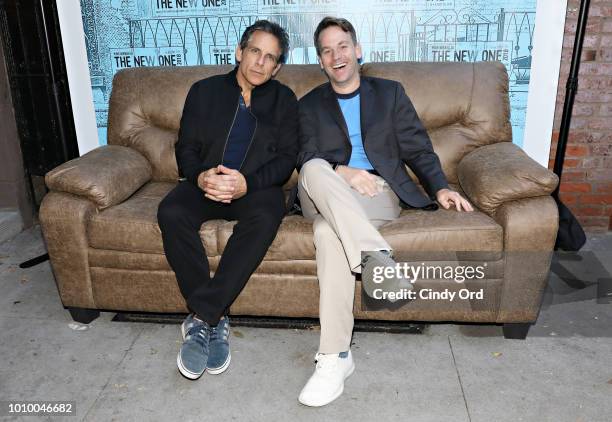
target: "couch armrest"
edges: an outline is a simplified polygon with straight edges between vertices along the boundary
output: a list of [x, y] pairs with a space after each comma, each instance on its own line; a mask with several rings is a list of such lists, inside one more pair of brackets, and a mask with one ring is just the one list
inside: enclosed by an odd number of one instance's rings
[[493, 217], [504, 228], [504, 254], [505, 258], [504, 277], [500, 300], [500, 305], [496, 322], [501, 323], [526, 323], [534, 322], [537, 318], [548, 277], [558, 226], [558, 212], [555, 200], [549, 196], [543, 196], [536, 198], [530, 198], [506, 203], [500, 206]]
[[46, 174], [45, 181], [50, 191], [64, 192], [89, 199], [101, 209], [121, 203], [152, 178], [152, 168], [147, 159], [138, 152], [128, 147], [113, 145], [108, 145], [93, 150], [82, 156], [62, 164]]
[[66, 306], [95, 309], [96, 305], [93, 296], [88, 259], [88, 245], [86, 229], [90, 218], [97, 213], [96, 205], [88, 199], [61, 192], [49, 192], [43, 199], [39, 212], [39, 217], [51, 264], [62, 303]]
[[550, 195], [557, 185], [559, 179], [554, 173], [540, 165], [517, 146], [509, 142], [502, 142], [478, 148], [465, 156], [458, 165], [457, 174], [461, 187], [468, 197], [476, 206], [491, 216], [502, 203], [522, 199]]

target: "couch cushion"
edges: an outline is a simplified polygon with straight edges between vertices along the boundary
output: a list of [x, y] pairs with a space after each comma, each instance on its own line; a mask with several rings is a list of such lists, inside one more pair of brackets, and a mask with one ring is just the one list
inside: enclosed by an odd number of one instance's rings
[[[453, 259], [442, 252], [470, 251], [501, 252], [503, 247], [503, 230], [495, 221], [481, 212], [463, 213], [441, 209], [435, 212], [416, 210], [403, 210], [400, 218], [381, 227], [380, 231], [401, 258], [414, 257], [419, 253], [418, 259]], [[93, 217], [88, 226], [88, 235], [90, 246], [97, 249], [132, 252], [164, 254], [161, 235], [157, 221], [157, 209], [160, 201], [175, 184], [170, 183], [153, 182], [146, 185], [126, 201], [99, 213]], [[268, 261], [305, 260], [315, 260], [315, 250], [313, 240], [312, 222], [300, 216], [289, 216], [284, 218], [279, 230], [264, 259]], [[218, 256], [224, 249], [236, 223], [232, 221], [212, 220], [203, 224], [200, 233], [208, 257]], [[482, 256], [478, 259], [498, 259], [498, 256]], [[405, 251], [411, 254], [404, 256]]]
[[503, 228], [488, 216], [480, 211], [468, 212], [458, 212], [454, 210], [440, 209], [434, 212], [418, 210], [403, 210], [399, 218], [382, 226], [380, 232], [394, 249], [396, 254], [403, 258], [404, 253], [409, 253], [405, 257], [413, 257], [418, 255], [418, 259], [428, 260], [445, 259], [450, 259], [459, 252], [474, 251], [474, 255], [464, 254], [458, 258], [467, 260], [472, 259], [495, 260], [499, 258], [503, 249]]
[[[456, 166], [462, 157], [477, 147], [512, 139], [508, 93], [508, 75], [505, 67], [500, 62], [454, 63], [430, 63], [397, 62], [393, 63], [365, 63], [361, 71], [364, 75], [397, 80], [403, 85], [431, 137], [434, 149], [440, 157], [442, 166], [450, 182], [457, 183]], [[186, 95], [191, 85], [200, 79], [228, 72], [232, 66], [205, 65], [182, 67], [144, 67], [122, 70], [115, 75], [109, 105], [108, 144], [133, 147], [148, 159], [152, 167], [153, 181], [174, 181], [178, 172], [173, 152]], [[293, 65], [284, 65], [278, 76], [278, 80], [290, 87], [299, 98], [327, 80], [319, 65]]]
[[434, 150], [438, 154], [445, 174], [449, 182], [457, 183], [456, 164], [467, 154], [478, 147], [503, 141], [511, 142], [512, 136], [508, 95], [508, 76], [505, 68], [500, 62], [454, 63], [437, 63], [387, 62], [385, 63], [365, 63], [362, 69], [363, 75], [392, 79], [400, 82], [414, 105], [419, 116], [430, 135]]
[[174, 153], [174, 142], [176, 141], [183, 108], [187, 94], [191, 85], [200, 79], [230, 71], [232, 66], [204, 66], [140, 68], [140, 71], [133, 72], [137, 69], [125, 69], [115, 74], [109, 103], [108, 130], [108, 144], [128, 146], [133, 148], [149, 159], [152, 167], [154, 181], [169, 181], [176, 180], [178, 170]]
[[[419, 253], [418, 259], [452, 259], [457, 257], [456, 251], [466, 251], [487, 252], [484, 254], [478, 253], [473, 256], [465, 255], [458, 257], [467, 260], [471, 259], [498, 260], [503, 247], [503, 230], [495, 221], [483, 213], [476, 211], [469, 213], [441, 209], [435, 212], [416, 210], [403, 210], [400, 218], [382, 226], [380, 231], [394, 249], [397, 256], [406, 259]], [[284, 219], [277, 235], [264, 259], [269, 260], [315, 260], [315, 251], [313, 240], [312, 223], [302, 217], [291, 216]], [[219, 226], [218, 240], [219, 252], [223, 251], [232, 232], [235, 222], [225, 222]], [[452, 256], [444, 252], [452, 252]], [[403, 254], [409, 251], [409, 255]]]
[[[315, 253], [313, 239], [312, 222], [300, 216], [292, 215], [284, 218], [278, 232], [265, 257], [264, 260], [276, 260], [280, 261], [289, 260], [315, 260]], [[220, 225], [218, 229], [218, 244], [220, 253], [224, 250], [230, 237], [233, 232], [233, 228], [236, 223], [235, 221], [229, 221]]]
[[[121, 251], [164, 254], [161, 233], [157, 221], [157, 211], [159, 204], [163, 198], [175, 185], [174, 183], [156, 182], [150, 182], [124, 202], [101, 212], [93, 217], [88, 226], [88, 237], [90, 246], [94, 248]], [[225, 222], [218, 220], [213, 220], [203, 224], [200, 233], [208, 257], [218, 255], [216, 227]]]

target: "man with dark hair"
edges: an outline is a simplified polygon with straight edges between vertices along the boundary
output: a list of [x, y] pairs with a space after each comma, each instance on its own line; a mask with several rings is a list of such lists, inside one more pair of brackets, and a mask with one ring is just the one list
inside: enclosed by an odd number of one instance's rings
[[252, 25], [246, 28], [241, 37], [239, 44], [240, 49], [244, 50], [248, 47], [253, 35], [257, 31], [263, 31], [275, 37], [279, 45], [280, 51], [277, 62], [281, 64], [285, 64], [289, 50], [289, 37], [286, 30], [276, 23], [265, 20], [259, 20]]
[[[191, 312], [181, 326], [184, 342], [177, 356], [178, 369], [188, 379], [198, 379], [205, 371], [216, 375], [226, 370], [230, 362], [228, 309], [262, 260], [277, 231], [285, 211], [282, 187], [294, 170], [298, 151], [297, 98], [289, 88], [272, 79], [278, 73], [288, 54], [288, 35], [278, 24], [267, 21], [258, 21], [246, 29], [236, 50], [236, 60], [239, 64], [229, 74], [214, 76], [194, 83], [186, 98], [175, 149], [178, 168], [187, 181], [180, 182], [160, 203], [158, 216], [166, 257], [177, 278], [180, 289]], [[212, 279], [209, 265], [200, 235], [201, 224], [212, 219], [237, 220]]]
[[[324, 406], [343, 394], [344, 381], [355, 369], [350, 347], [353, 319], [355, 273], [361, 273], [366, 294], [372, 294], [374, 268], [395, 267], [391, 247], [380, 234], [377, 228], [386, 222], [398, 218], [400, 211], [400, 200], [412, 208], [437, 209], [435, 199], [445, 208], [456, 207], [457, 211], [472, 211], [471, 205], [456, 192], [449, 190], [446, 178], [427, 134], [401, 84], [389, 80], [361, 76], [358, 62], [363, 55], [353, 27], [346, 19], [326, 17], [317, 26], [314, 37], [319, 63], [330, 81], [308, 92], [299, 102], [301, 152], [298, 157], [299, 179], [299, 195], [304, 216], [314, 220], [313, 225], [320, 293], [319, 311], [321, 331], [315, 371], [299, 395], [299, 402], [311, 406]], [[395, 274], [384, 285], [395, 292], [400, 288], [413, 288], [409, 282]], [[407, 173], [404, 163], [411, 168], [430, 196], [422, 194]]]

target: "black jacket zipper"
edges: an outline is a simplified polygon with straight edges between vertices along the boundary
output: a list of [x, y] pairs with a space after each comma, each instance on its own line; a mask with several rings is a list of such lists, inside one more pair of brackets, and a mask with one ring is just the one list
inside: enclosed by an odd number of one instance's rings
[[242, 168], [250, 149], [257, 130], [258, 124], [258, 120], [256, 116], [247, 108], [247, 111], [252, 115], [255, 120], [255, 128], [252, 135], [248, 146], [242, 161], [240, 165], [238, 170], [240, 171]]
[[220, 164], [224, 164], [224, 158], [229, 138], [229, 136], [234, 125], [238, 110], [239, 109], [240, 99], [238, 99], [237, 103], [236, 108], [232, 122], [228, 130], [222, 154], [222, 156]]

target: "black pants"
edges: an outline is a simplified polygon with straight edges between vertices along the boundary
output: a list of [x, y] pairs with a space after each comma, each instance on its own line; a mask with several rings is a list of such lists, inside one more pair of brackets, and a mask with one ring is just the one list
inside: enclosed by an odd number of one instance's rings
[[[180, 290], [187, 302], [189, 308], [212, 326], [216, 325], [243, 288], [252, 274], [261, 262], [268, 248], [274, 239], [285, 211], [283, 191], [279, 186], [250, 193], [226, 205], [206, 198], [203, 191], [190, 182], [186, 181], [180, 183], [162, 200], [158, 209], [158, 221], [161, 231], [166, 257], [177, 278]], [[211, 279], [209, 265], [199, 233], [202, 223], [213, 219], [238, 220], [224, 250], [215, 275]]]

